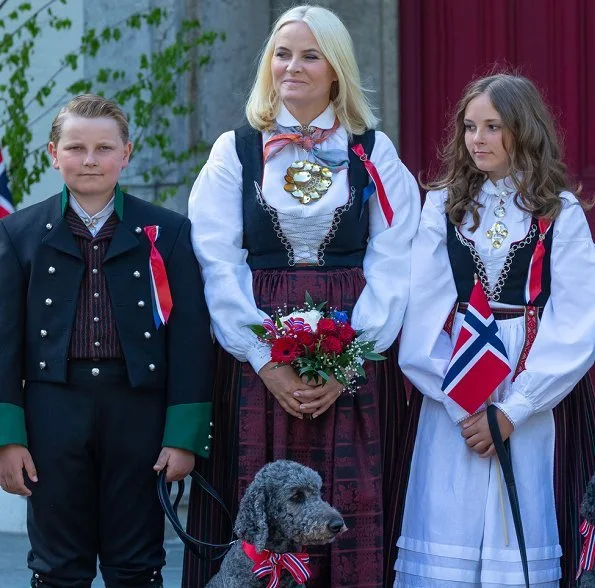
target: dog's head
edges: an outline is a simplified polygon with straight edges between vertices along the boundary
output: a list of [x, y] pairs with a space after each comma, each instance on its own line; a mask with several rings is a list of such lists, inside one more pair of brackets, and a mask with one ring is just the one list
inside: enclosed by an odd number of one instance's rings
[[305, 545], [325, 544], [332, 541], [337, 535], [346, 530], [343, 519], [337, 510], [321, 499], [321, 478], [315, 471], [296, 462], [279, 460], [264, 466], [256, 475], [241, 501], [235, 525], [235, 532], [240, 538], [253, 544], [259, 552], [266, 548], [276, 552], [296, 551]]

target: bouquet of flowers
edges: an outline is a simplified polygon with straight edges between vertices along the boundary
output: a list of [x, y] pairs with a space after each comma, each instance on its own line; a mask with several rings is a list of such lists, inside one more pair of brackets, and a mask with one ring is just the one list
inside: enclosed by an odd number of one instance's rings
[[287, 364], [292, 365], [299, 375], [315, 382], [326, 382], [332, 375], [350, 392], [354, 392], [353, 384], [358, 377], [365, 377], [365, 372], [362, 365], [364, 360], [382, 361], [386, 357], [374, 352], [375, 341], [362, 340], [358, 337], [364, 332], [354, 330], [349, 322], [347, 312], [335, 309], [325, 310], [326, 302], [315, 304], [308, 292], [306, 292], [304, 307], [284, 314], [280, 308], [273, 317], [265, 319], [262, 325], [248, 325], [251, 330], [263, 341], [271, 345], [271, 360], [282, 365]]

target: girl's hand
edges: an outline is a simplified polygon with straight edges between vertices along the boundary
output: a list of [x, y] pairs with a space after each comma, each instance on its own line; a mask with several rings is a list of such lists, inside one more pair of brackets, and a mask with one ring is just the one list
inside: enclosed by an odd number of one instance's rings
[[267, 388], [275, 397], [283, 409], [289, 414], [299, 419], [303, 419], [304, 415], [300, 408], [300, 400], [294, 396], [294, 392], [299, 391], [307, 392], [313, 390], [312, 386], [303, 383], [297, 375], [294, 369], [288, 365], [280, 365], [271, 361], [264, 365], [258, 373], [258, 374]]
[[317, 386], [309, 390], [299, 390], [294, 392], [294, 396], [301, 402], [299, 408], [303, 413], [312, 415], [312, 418], [316, 418], [322, 414], [332, 406], [342, 392], [344, 387], [332, 375], [327, 382], [322, 385]]
[[[495, 449], [489, 427], [487, 417], [487, 413], [485, 410], [470, 417], [461, 423], [461, 434], [469, 447], [483, 458], [491, 457], [496, 455]], [[514, 430], [514, 426], [507, 418], [502, 411], [497, 410], [496, 417], [503, 442], [509, 437]]]

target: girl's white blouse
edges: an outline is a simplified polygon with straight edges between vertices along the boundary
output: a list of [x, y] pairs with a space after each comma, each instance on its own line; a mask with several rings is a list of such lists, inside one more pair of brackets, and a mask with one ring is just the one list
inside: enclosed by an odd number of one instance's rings
[[[271, 359], [269, 347], [260, 342], [245, 325], [260, 324], [267, 315], [256, 307], [252, 285], [252, 272], [246, 261], [248, 252], [243, 248], [242, 191], [242, 167], [236, 152], [234, 132], [230, 130], [218, 138], [191, 191], [189, 202], [189, 216], [192, 223], [192, 241], [195, 253], [202, 267], [206, 299], [210, 311], [214, 333], [222, 346], [240, 361], [249, 361], [256, 372]], [[391, 345], [400, 330], [408, 298], [411, 244], [419, 223], [420, 199], [416, 181], [399, 159], [394, 146], [384, 133], [377, 131], [375, 145], [370, 158], [378, 170], [394, 212], [392, 227], [385, 226], [375, 193], [369, 200], [369, 239], [363, 263], [366, 285], [353, 310], [352, 323], [355, 329], [363, 329], [368, 339], [377, 341], [376, 348], [381, 352]], [[288, 145], [265, 164], [262, 195], [267, 204], [278, 212], [281, 227], [298, 260], [316, 261], [318, 248], [331, 227], [334, 210], [348, 203], [349, 191], [347, 169], [334, 173], [332, 186], [319, 201], [304, 206], [284, 190], [286, 170], [294, 160], [309, 159], [300, 147]], [[342, 150], [347, 160], [348, 136], [342, 126], [319, 146], [321, 150]], [[330, 106], [310, 124], [316, 127], [330, 129], [335, 119], [334, 109]], [[284, 127], [299, 126], [299, 122], [283, 106], [277, 120]], [[264, 132], [263, 143], [272, 135]]]
[[[572, 194], [563, 192], [564, 207], [553, 225], [553, 239], [551, 257], [551, 294], [543, 312], [536, 338], [526, 362], [526, 369], [512, 382], [508, 379], [497, 392], [497, 405], [517, 427], [535, 413], [553, 408], [569, 393], [595, 360], [595, 248], [584, 212]], [[428, 193], [422, 213], [420, 228], [413, 245], [410, 301], [404, 321], [399, 360], [404, 373], [422, 393], [441, 403], [456, 423], [469, 415], [440, 390], [453, 349], [454, 340], [443, 329], [444, 323], [456, 300], [457, 294], [446, 246], [445, 191], [433, 191]], [[461, 229], [463, 235], [472, 240], [486, 268], [492, 288], [503, 265], [511, 243], [522, 240], [530, 229], [531, 216], [513, 205], [511, 183], [505, 179], [493, 184], [490, 180], [485, 183], [479, 195], [481, 222], [476, 232], [470, 233], [471, 219], [467, 219]], [[497, 219], [493, 213], [501, 193], [505, 200], [506, 215], [503, 219], [510, 232], [501, 249], [494, 249], [485, 233]], [[524, 327], [522, 319], [516, 319], [514, 328], [519, 330], [519, 346], [522, 342]], [[458, 315], [455, 330], [459, 330], [462, 315]]]

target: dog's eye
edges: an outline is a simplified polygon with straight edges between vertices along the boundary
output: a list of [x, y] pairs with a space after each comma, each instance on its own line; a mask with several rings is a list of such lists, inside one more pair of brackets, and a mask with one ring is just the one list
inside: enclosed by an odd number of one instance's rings
[[301, 503], [305, 501], [306, 496], [304, 492], [300, 490], [295, 490], [292, 494], [290, 498], [291, 501], [297, 503]]

